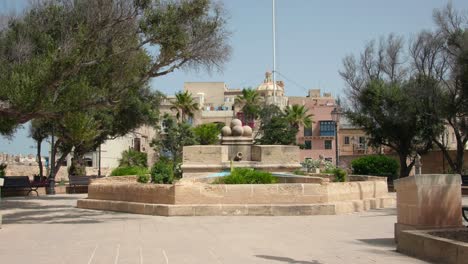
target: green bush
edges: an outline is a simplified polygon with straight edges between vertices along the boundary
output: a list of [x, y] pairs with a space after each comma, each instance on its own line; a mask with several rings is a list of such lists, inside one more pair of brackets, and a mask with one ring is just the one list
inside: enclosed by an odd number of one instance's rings
[[122, 152], [122, 157], [119, 161], [119, 167], [147, 167], [147, 153], [141, 152], [131, 149]]
[[151, 179], [153, 183], [162, 184], [172, 184], [174, 180], [173, 162], [168, 160], [163, 159], [165, 160], [160, 160], [154, 164], [151, 170]]
[[147, 174], [141, 174], [137, 176], [137, 182], [144, 183], [148, 183], [150, 179], [150, 176]]
[[116, 168], [112, 171], [110, 176], [122, 176], [135, 175], [139, 175], [148, 173], [148, 169], [144, 167], [138, 167], [135, 166], [131, 167], [118, 167]]
[[232, 170], [231, 175], [221, 178], [219, 178], [213, 183], [218, 184], [269, 184], [276, 183], [277, 179], [269, 172], [256, 170], [249, 168], [236, 168]]
[[0, 164], [0, 177], [2, 178], [6, 176], [6, 170], [5, 172], [7, 165], [5, 164]]
[[398, 161], [389, 157], [382, 155], [369, 155], [371, 156], [366, 156], [353, 160], [351, 164], [354, 174], [363, 175], [388, 176], [393, 177], [397, 175], [399, 167]]
[[218, 137], [220, 133], [220, 129], [219, 129], [217, 124], [211, 123], [207, 124], [202, 124], [194, 128], [193, 131], [196, 137], [196, 138], [200, 145], [211, 145], [215, 144], [219, 141]]
[[347, 172], [344, 170], [340, 168], [336, 168], [333, 171], [334, 176], [335, 174], [335, 182], [345, 182], [347, 177]]
[[300, 169], [297, 169], [293, 171], [293, 174], [298, 175], [305, 175], [305, 172]]

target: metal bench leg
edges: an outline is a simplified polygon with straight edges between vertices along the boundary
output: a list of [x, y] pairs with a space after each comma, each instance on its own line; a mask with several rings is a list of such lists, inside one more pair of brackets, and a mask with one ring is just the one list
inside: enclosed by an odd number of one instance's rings
[[467, 211], [468, 213], [468, 208], [462, 208], [462, 214], [464, 219], [468, 222], [468, 217], [466, 213]]

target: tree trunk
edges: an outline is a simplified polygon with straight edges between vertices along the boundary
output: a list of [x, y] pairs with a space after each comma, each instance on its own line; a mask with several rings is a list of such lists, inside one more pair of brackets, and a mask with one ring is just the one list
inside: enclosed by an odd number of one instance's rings
[[407, 177], [411, 171], [412, 168], [414, 164], [414, 161], [412, 162], [408, 165], [407, 163], [407, 159], [408, 155], [406, 154], [400, 154], [399, 152], [400, 169], [400, 173], [399, 177]]
[[42, 140], [38, 140], [37, 143], [37, 155], [39, 170], [39, 174], [40, 180], [42, 180], [43, 174], [43, 166], [41, 156], [41, 146]]

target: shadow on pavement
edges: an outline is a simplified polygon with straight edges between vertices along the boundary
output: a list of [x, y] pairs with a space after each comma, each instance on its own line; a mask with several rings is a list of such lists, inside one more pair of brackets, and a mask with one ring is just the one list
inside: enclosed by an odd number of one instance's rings
[[[137, 216], [130, 214], [96, 210], [89, 210], [76, 208], [76, 202], [70, 200], [76, 200], [82, 197], [51, 196], [44, 198], [40, 197], [30, 198], [13, 198], [3, 199], [0, 204], [1, 212], [3, 216], [3, 224], [89, 224], [123, 220], [135, 219]], [[65, 201], [60, 204], [60, 200]]]
[[374, 239], [359, 239], [357, 240], [368, 244], [373, 246], [384, 247], [396, 247], [396, 244], [394, 238], [378, 238]]
[[272, 256], [266, 255], [255, 255], [256, 257], [265, 259], [270, 260], [278, 261], [282, 262], [300, 264], [324, 264], [320, 262], [315, 260], [309, 261], [304, 261], [296, 260], [291, 258], [285, 257]]

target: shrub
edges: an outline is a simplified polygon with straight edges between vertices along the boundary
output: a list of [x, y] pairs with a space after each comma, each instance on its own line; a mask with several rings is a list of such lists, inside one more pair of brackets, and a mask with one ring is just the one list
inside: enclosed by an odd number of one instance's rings
[[218, 138], [220, 131], [217, 124], [211, 123], [207, 124], [203, 124], [198, 126], [193, 129], [194, 135], [195, 133], [196, 138], [200, 145], [211, 145], [215, 144], [219, 141]]
[[335, 182], [345, 182], [347, 177], [345, 176], [347, 176], [347, 172], [344, 170], [340, 168], [336, 168], [333, 171], [334, 176], [335, 174]]
[[148, 183], [150, 179], [150, 176], [147, 174], [141, 174], [137, 176], [137, 182], [144, 183]]
[[320, 160], [306, 159], [301, 165], [306, 168], [307, 172], [311, 172], [312, 169], [315, 169], [320, 168], [321, 161]]
[[160, 160], [154, 164], [151, 170], [151, 179], [153, 183], [162, 184], [172, 184], [174, 179], [174, 176], [173, 165], [172, 161], [166, 160]]
[[5, 172], [7, 165], [8, 164], [0, 164], [0, 177], [2, 178], [6, 176], [6, 170]]
[[393, 176], [397, 175], [399, 167], [398, 161], [386, 156], [382, 155], [369, 155], [371, 156], [366, 156], [353, 160], [351, 164], [354, 174], [366, 175], [385, 176]]
[[122, 152], [122, 157], [119, 161], [119, 166], [122, 167], [135, 167], [133, 166], [140, 167], [147, 167], [147, 153], [141, 152], [131, 149]]
[[305, 172], [300, 169], [297, 169], [293, 171], [293, 174], [298, 175], [305, 175]]
[[135, 166], [131, 167], [118, 167], [116, 168], [112, 171], [110, 176], [120, 176], [137, 175], [144, 174], [148, 173], [148, 169], [143, 167], [138, 167]]
[[231, 175], [221, 178], [217, 179], [214, 183], [219, 184], [269, 184], [276, 183], [277, 179], [269, 172], [256, 170], [249, 168], [236, 168], [232, 170]]

